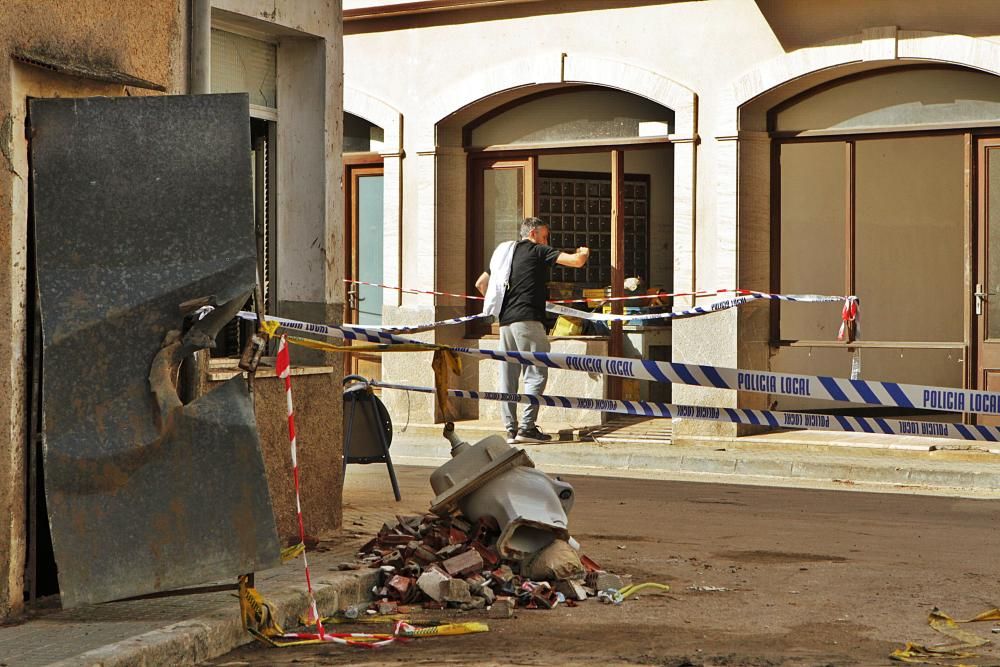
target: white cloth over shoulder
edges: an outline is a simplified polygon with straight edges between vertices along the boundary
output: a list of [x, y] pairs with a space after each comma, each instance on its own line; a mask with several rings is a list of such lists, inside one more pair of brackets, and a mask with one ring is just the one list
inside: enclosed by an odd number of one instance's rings
[[490, 277], [484, 300], [483, 314], [499, 317], [509, 280], [516, 241], [506, 241], [497, 246], [493, 253], [489, 263]]

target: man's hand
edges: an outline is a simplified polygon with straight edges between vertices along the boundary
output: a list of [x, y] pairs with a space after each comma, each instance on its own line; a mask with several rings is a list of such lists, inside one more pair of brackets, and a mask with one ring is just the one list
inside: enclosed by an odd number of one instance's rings
[[580, 268], [584, 266], [589, 259], [590, 249], [587, 247], [578, 247], [575, 253], [560, 253], [556, 261], [557, 264], [573, 268]]
[[480, 276], [476, 281], [475, 284], [476, 289], [479, 291], [480, 295], [485, 296], [489, 283], [490, 277], [489, 273], [484, 272]]

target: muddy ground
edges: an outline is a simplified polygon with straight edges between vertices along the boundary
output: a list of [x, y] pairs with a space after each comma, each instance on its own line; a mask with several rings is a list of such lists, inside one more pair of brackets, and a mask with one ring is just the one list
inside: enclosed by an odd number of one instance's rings
[[[491, 621], [489, 634], [425, 639], [374, 651], [334, 646], [275, 649], [251, 645], [208, 663], [215, 666], [308, 664], [331, 665], [617, 665], [786, 667], [894, 664], [887, 655], [908, 640], [930, 644], [947, 640], [927, 626], [927, 613], [935, 606], [963, 619], [1000, 604], [1000, 532], [996, 531], [1000, 501], [677, 482], [569, 476], [576, 489], [576, 504], [570, 516], [570, 528], [586, 553], [609, 570], [632, 575], [634, 582], [654, 581], [670, 584], [671, 593], [643, 595], [616, 607], [589, 600], [578, 607], [519, 611], [513, 620]], [[432, 499], [425, 468], [399, 469], [404, 501], [393, 504], [383, 466], [351, 466], [345, 496], [345, 534], [370, 532], [395, 513], [421, 513]], [[987, 646], [965, 665], [1000, 665], [1000, 651]], [[1000, 639], [991, 622], [965, 626], [982, 636]], [[470, 611], [462, 620], [482, 618]]]

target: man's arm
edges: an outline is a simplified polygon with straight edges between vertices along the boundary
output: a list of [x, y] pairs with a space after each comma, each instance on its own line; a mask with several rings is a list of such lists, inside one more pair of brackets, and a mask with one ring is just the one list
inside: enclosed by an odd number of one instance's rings
[[486, 291], [488, 287], [490, 278], [490, 274], [487, 272], [483, 272], [480, 276], [475, 282], [475, 286], [481, 295], [485, 296]]
[[556, 260], [557, 264], [573, 268], [580, 268], [584, 266], [588, 260], [590, 251], [588, 247], [579, 247], [575, 253], [569, 253], [561, 252]]

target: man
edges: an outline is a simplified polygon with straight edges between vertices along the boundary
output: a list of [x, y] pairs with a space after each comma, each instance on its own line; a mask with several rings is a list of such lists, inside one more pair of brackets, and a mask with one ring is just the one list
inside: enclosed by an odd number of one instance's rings
[[[520, 228], [520, 240], [501, 243], [495, 250], [487, 270], [476, 280], [476, 287], [485, 298], [484, 313], [498, 317], [500, 326], [500, 351], [549, 352], [550, 346], [544, 324], [550, 266], [555, 264], [576, 268], [584, 267], [589, 257], [589, 247], [580, 247], [573, 253], [562, 252], [548, 245], [549, 229], [545, 222], [533, 216], [523, 221]], [[522, 442], [547, 442], [552, 436], [542, 433], [536, 424], [539, 406], [526, 406], [519, 427], [515, 403], [503, 403], [501, 409], [509, 443]], [[524, 376], [524, 394], [542, 394], [546, 385], [548, 368], [506, 362], [500, 376], [500, 392], [517, 394], [520, 375]]]

